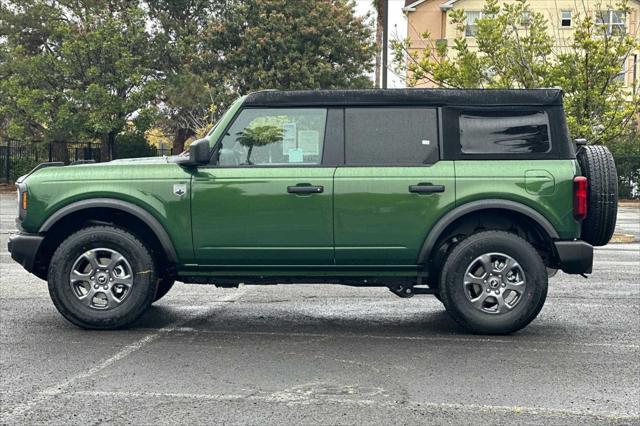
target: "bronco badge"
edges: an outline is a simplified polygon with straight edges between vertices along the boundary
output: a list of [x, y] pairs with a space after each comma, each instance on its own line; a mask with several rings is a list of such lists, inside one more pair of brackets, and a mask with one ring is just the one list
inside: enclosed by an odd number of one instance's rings
[[173, 189], [174, 194], [180, 197], [181, 197], [186, 194], [187, 190], [187, 188], [186, 184], [174, 184]]

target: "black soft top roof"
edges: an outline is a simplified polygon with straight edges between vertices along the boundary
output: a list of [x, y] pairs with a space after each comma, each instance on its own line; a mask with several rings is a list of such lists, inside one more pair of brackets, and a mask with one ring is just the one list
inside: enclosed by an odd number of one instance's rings
[[279, 106], [384, 106], [392, 105], [399, 106], [419, 105], [436, 106], [465, 106], [469, 105], [478, 106], [543, 106], [562, 105], [562, 89], [529, 89], [525, 90], [487, 89], [368, 89], [366, 90], [316, 90], [294, 91], [260, 91], [249, 94], [245, 100], [244, 105], [256, 107]]

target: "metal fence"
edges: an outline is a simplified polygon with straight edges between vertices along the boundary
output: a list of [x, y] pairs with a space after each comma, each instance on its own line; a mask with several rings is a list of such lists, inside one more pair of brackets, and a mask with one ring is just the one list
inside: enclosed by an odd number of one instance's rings
[[0, 147], [0, 180], [7, 182], [15, 181], [16, 178], [26, 173], [38, 164], [44, 162], [62, 162], [68, 164], [74, 161], [83, 160], [91, 160], [100, 161], [100, 143], [74, 143], [25, 144], [14, 141], [5, 141]]
[[[27, 173], [41, 162], [63, 162], [66, 164], [81, 160], [93, 160], [97, 162], [101, 161], [100, 143], [73, 142], [66, 143], [64, 142], [59, 143], [39, 144], [26, 144], [15, 141], [4, 141], [0, 143], [0, 182], [9, 183], [14, 181], [22, 175]], [[161, 156], [166, 155], [171, 155], [171, 148], [162, 148], [155, 151], [155, 155]]]

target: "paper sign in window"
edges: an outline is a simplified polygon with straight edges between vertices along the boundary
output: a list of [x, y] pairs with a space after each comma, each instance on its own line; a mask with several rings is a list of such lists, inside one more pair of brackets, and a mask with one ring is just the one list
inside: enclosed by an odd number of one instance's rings
[[314, 130], [299, 130], [298, 133], [298, 146], [302, 151], [306, 155], [319, 155], [319, 132]]
[[286, 122], [288, 123], [283, 123], [282, 127], [283, 133], [282, 145], [282, 149], [283, 155], [288, 155], [291, 150], [297, 148], [296, 134], [297, 126], [295, 122]]
[[302, 149], [297, 148], [295, 149], [290, 149], [288, 152], [289, 163], [301, 163], [304, 161], [304, 157]]

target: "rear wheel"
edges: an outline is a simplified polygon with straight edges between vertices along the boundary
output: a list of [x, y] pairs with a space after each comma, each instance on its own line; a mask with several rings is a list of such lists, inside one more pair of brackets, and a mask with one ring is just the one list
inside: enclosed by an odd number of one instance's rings
[[155, 265], [147, 247], [132, 234], [121, 228], [113, 226], [92, 226], [80, 230], [64, 240], [53, 255], [48, 272], [48, 284], [50, 295], [58, 311], [69, 321], [83, 328], [98, 329], [112, 329], [124, 327], [136, 320], [149, 306], [155, 297], [157, 288]]
[[487, 231], [469, 236], [453, 249], [447, 258], [441, 274], [440, 295], [448, 312], [457, 322], [470, 331], [481, 334], [504, 334], [514, 332], [526, 326], [538, 315], [546, 299], [548, 279], [545, 265], [537, 252], [528, 242], [514, 234], [501, 231]]
[[616, 166], [611, 152], [605, 146], [587, 145], [580, 149], [577, 156], [583, 175], [588, 178], [587, 196], [588, 206], [586, 218], [582, 222], [581, 239], [595, 246], [603, 246], [609, 242], [614, 232], [616, 222], [618, 199], [618, 186]]

